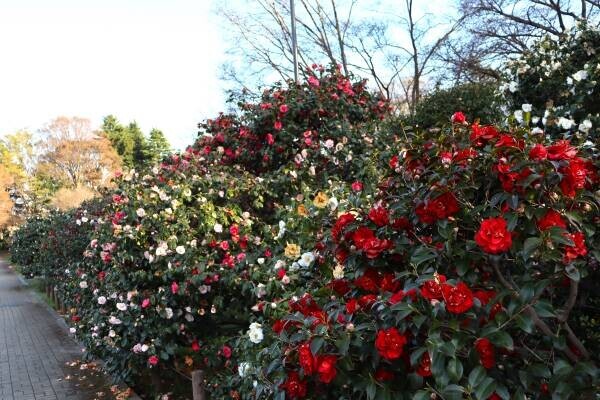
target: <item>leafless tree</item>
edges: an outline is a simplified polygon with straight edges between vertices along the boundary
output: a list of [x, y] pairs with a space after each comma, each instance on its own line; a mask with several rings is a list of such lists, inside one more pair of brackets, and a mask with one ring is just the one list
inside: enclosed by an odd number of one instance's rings
[[[443, 45], [462, 23], [462, 18], [443, 22], [443, 31], [439, 29], [439, 21], [433, 16], [416, 10], [417, 1], [404, 0], [401, 7], [386, 1], [332, 0], [327, 1], [309, 0], [298, 0], [297, 5], [297, 17], [300, 67], [303, 72], [313, 63], [339, 63], [345, 73], [354, 72], [370, 79], [370, 84], [378, 89], [383, 96], [396, 100], [400, 99], [407, 104], [407, 111], [413, 112], [415, 103], [421, 98], [423, 82], [431, 74], [438, 59], [437, 55]], [[240, 8], [222, 8], [218, 12], [225, 17], [228, 29], [233, 33], [236, 45], [231, 50], [232, 59], [244, 62], [236, 68], [235, 61], [225, 66], [223, 77], [248, 91], [247, 78], [261, 82], [267, 80], [269, 74], [283, 80], [291, 79], [293, 72], [291, 35], [289, 27], [290, 13], [288, 0], [252, 0], [253, 4], [261, 6], [258, 12], [241, 14]], [[240, 69], [249, 74], [240, 74]]]
[[443, 52], [441, 52], [443, 60], [451, 65], [456, 81], [486, 79], [495, 79], [499, 76], [493, 69], [508, 58], [519, 55], [528, 49], [532, 42], [546, 35], [559, 36], [576, 23], [584, 20], [593, 25], [598, 25], [600, 14], [600, 0], [459, 0], [459, 10], [465, 21], [463, 34], [454, 36], [453, 40], [447, 42]]

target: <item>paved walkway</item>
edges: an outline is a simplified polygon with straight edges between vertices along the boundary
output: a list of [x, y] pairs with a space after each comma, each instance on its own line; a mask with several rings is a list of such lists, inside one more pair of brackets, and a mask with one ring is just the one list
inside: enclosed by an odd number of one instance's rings
[[114, 399], [108, 379], [98, 369], [94, 364], [86, 364], [81, 361], [81, 348], [68, 334], [65, 326], [61, 322], [58, 315], [50, 311], [28, 287], [24, 286], [12, 270], [4, 257], [0, 257], [0, 400], [73, 400]]

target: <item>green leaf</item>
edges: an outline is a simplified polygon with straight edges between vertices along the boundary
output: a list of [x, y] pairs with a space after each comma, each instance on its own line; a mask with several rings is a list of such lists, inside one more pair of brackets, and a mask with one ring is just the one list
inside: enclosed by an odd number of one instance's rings
[[508, 333], [504, 331], [496, 331], [489, 335], [488, 334], [488, 339], [496, 346], [512, 350], [514, 345], [512, 337]]
[[557, 376], [565, 377], [571, 373], [573, 369], [571, 365], [566, 361], [562, 359], [556, 359], [554, 363], [553, 374]]
[[551, 375], [549, 368], [544, 364], [538, 363], [536, 363], [531, 365], [528, 369], [532, 375], [536, 376], [537, 377], [549, 379]]
[[420, 246], [422, 247], [417, 248], [413, 254], [411, 258], [411, 263], [417, 266], [429, 260], [433, 259], [437, 257], [437, 253], [433, 250], [424, 246]]
[[418, 390], [413, 396], [412, 400], [430, 400], [430, 393], [424, 390]]
[[542, 241], [542, 239], [538, 237], [531, 237], [527, 239], [526, 239], [524, 243], [522, 254], [524, 260], [527, 260], [536, 249], [541, 245]]
[[565, 267], [565, 272], [568, 277], [572, 280], [578, 283], [581, 277], [581, 276], [578, 268], [571, 264]]
[[463, 366], [461, 362], [457, 359], [456, 358], [452, 358], [448, 363], [447, 368], [448, 373], [450, 377], [453, 382], [458, 382], [462, 378], [463, 372]]
[[482, 400], [487, 400], [494, 392], [496, 388], [496, 383], [491, 377], [486, 377], [481, 383], [474, 388], [474, 393], [477, 399]]
[[398, 321], [402, 320], [412, 313], [413, 311], [409, 304], [407, 303], [400, 302], [395, 304], [390, 307], [391, 311], [395, 311], [394, 315]]
[[471, 386], [471, 388], [476, 388], [480, 382], [482, 382], [486, 376], [486, 371], [482, 366], [478, 365], [473, 369], [469, 375], [468, 380], [469, 386]]
[[317, 337], [313, 338], [310, 344], [310, 347], [311, 351], [314, 355], [318, 354], [319, 351], [322, 347], [325, 341], [324, 338], [320, 337]]
[[532, 333], [534, 325], [533, 321], [529, 315], [524, 314], [520, 314], [515, 317], [515, 322], [518, 327], [524, 331], [528, 333]]
[[377, 387], [375, 383], [373, 382], [369, 382], [367, 385], [366, 391], [367, 397], [369, 400], [373, 400], [375, 397], [377, 391]]

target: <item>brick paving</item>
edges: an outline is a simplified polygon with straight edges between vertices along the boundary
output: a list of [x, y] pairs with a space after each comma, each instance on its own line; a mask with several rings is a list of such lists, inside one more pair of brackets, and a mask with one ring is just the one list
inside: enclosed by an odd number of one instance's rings
[[82, 351], [80, 347], [68, 334], [66, 327], [57, 314], [51, 312], [28, 287], [24, 286], [9, 266], [4, 257], [0, 257], [0, 400], [75, 400], [108, 399], [113, 398], [110, 392], [110, 380], [96, 368], [81, 362]]

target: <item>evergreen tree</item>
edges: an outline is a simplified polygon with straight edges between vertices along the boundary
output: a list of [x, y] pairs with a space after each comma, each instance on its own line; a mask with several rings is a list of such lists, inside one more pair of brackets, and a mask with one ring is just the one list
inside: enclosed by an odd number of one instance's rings
[[152, 161], [152, 164], [159, 162], [166, 156], [171, 152], [170, 144], [161, 130], [155, 128], [151, 130], [149, 137], [149, 157]]

